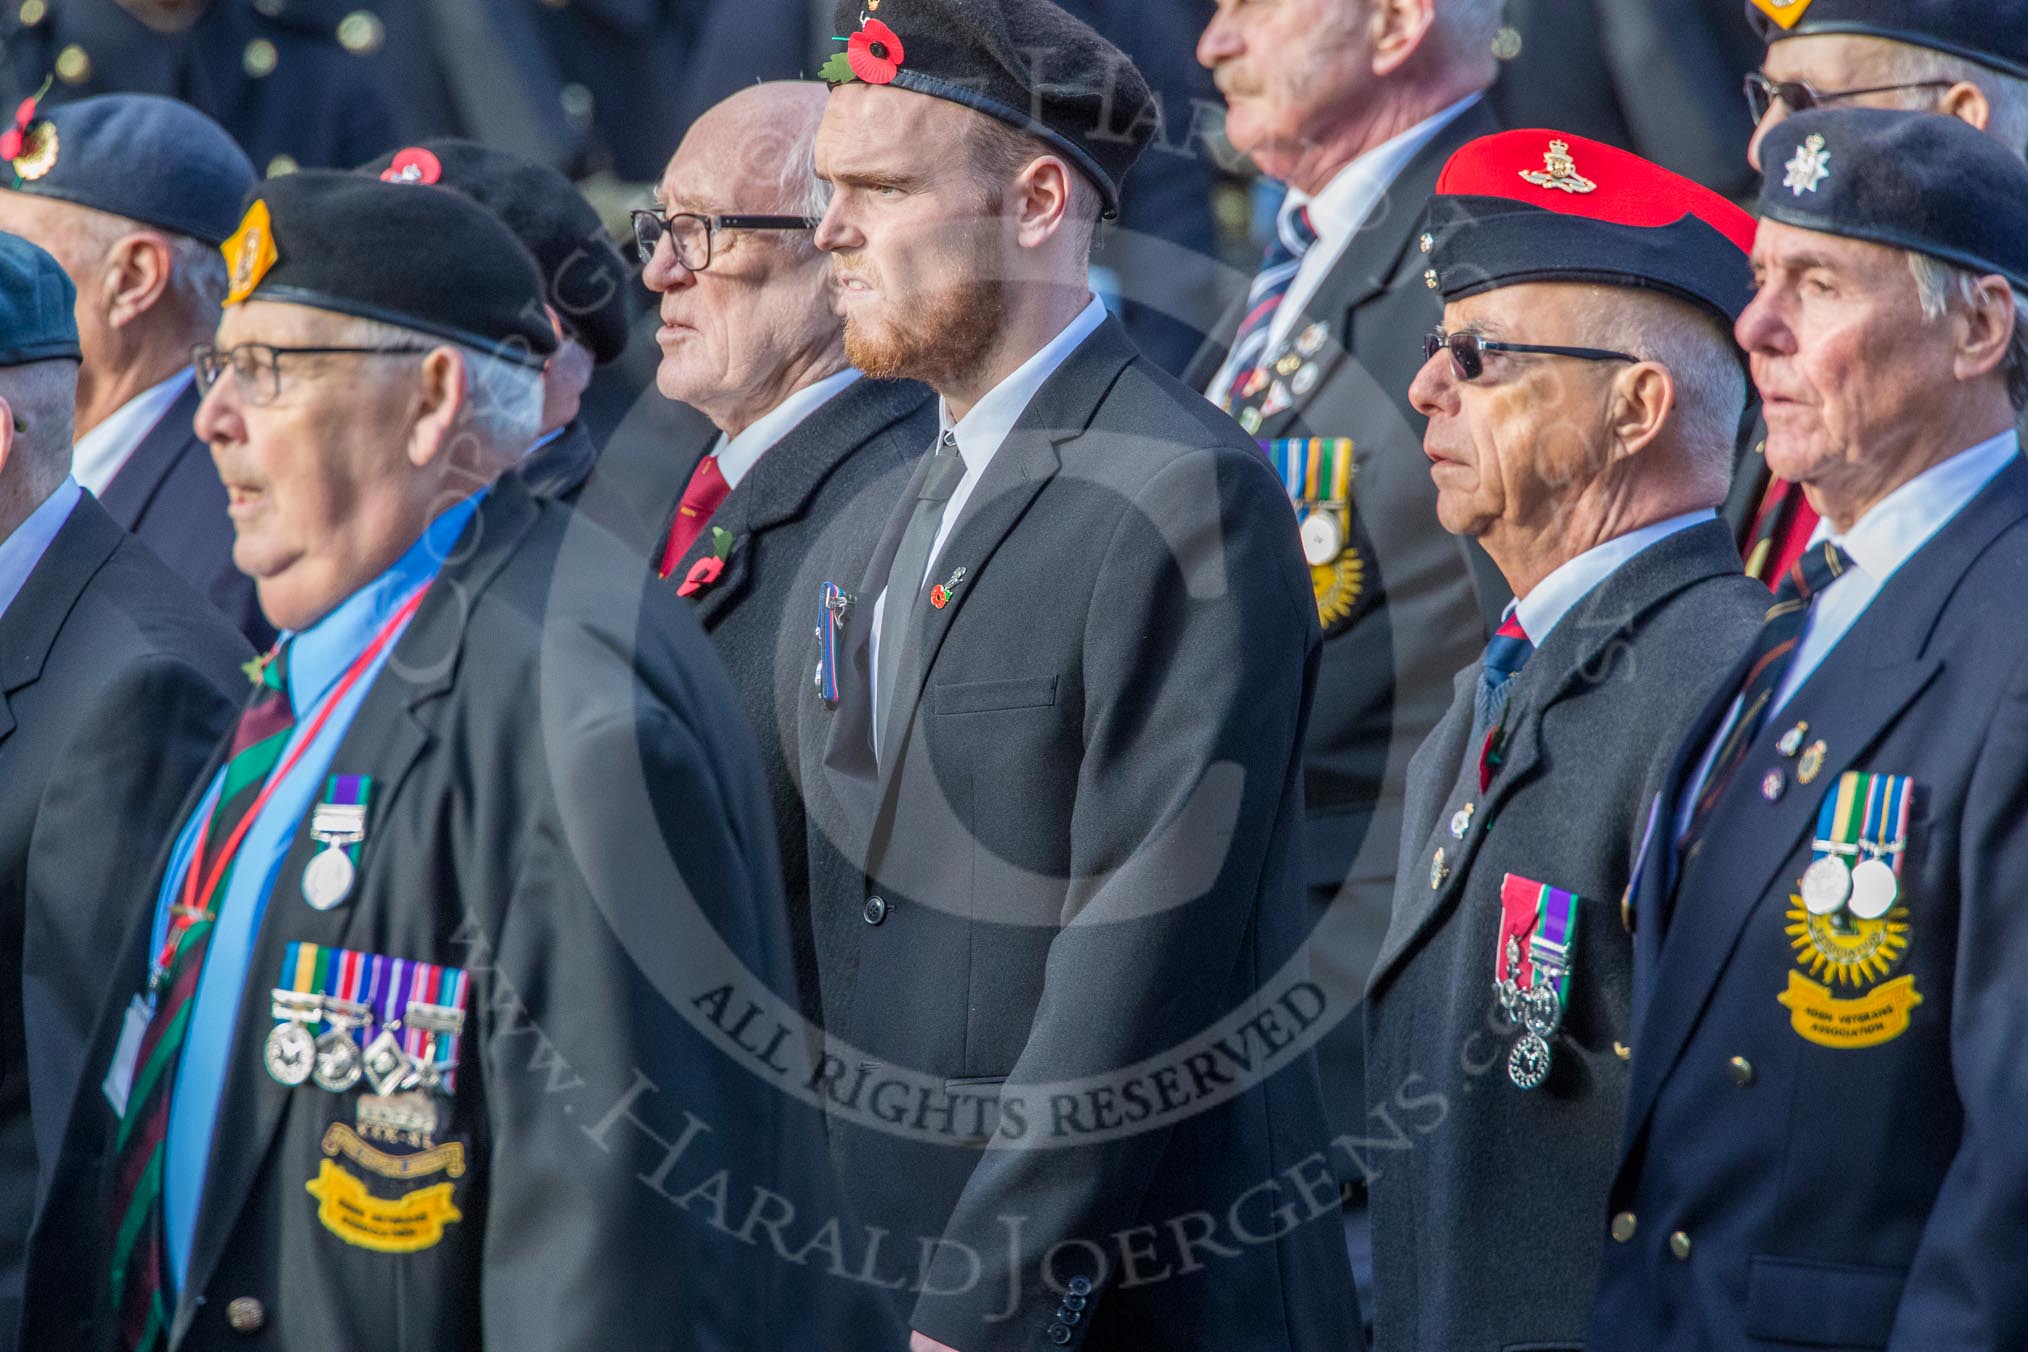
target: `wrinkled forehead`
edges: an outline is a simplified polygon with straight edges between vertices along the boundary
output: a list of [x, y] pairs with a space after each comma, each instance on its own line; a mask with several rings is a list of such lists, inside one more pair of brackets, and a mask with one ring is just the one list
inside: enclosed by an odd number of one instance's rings
[[1758, 223], [1752, 255], [1754, 267], [1763, 274], [1778, 273], [1802, 274], [1816, 269], [1861, 285], [1884, 286], [1899, 279], [1913, 286], [1913, 278], [1906, 265], [1906, 252], [1900, 248], [1811, 229], [1764, 218]]
[[244, 343], [286, 344], [325, 339], [348, 328], [352, 323], [349, 317], [315, 307], [294, 303], [256, 299], [244, 302], [223, 311], [217, 331], [220, 346], [232, 346]]
[[1807, 81], [1821, 93], [1885, 82], [1899, 55], [1919, 50], [1899, 41], [1866, 35], [1817, 33], [1783, 38], [1769, 45], [1761, 68], [1771, 79]]

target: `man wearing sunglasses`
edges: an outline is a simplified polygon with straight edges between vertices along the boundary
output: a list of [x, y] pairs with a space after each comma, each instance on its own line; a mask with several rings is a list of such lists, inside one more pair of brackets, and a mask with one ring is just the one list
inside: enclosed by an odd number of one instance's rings
[[[1747, 149], [1753, 167], [1780, 173], [1783, 166], [1762, 163], [1763, 140], [1784, 118], [1816, 106], [1906, 108], [1953, 116], [1985, 131], [2017, 154], [2028, 155], [2028, 2], [1971, 3], [1962, 0], [1747, 0], [1746, 18], [1768, 45], [1763, 68], [1746, 76], [1745, 95], [1757, 127]], [[1726, 514], [1737, 526], [1750, 573], [1773, 585], [1800, 556], [1818, 520], [1798, 487], [1770, 475], [1765, 457], [1765, 428], [1744, 437], [1738, 475]]]
[[[1765, 603], [1713, 509], [1723, 499], [1747, 378], [1727, 328], [1750, 297], [1751, 218], [1714, 192], [1615, 147], [1548, 131], [1513, 131], [1471, 142], [1445, 165], [1427, 216], [1428, 263], [1444, 303], [1444, 328], [1427, 339], [1410, 398], [1429, 421], [1424, 446], [1444, 527], [1480, 541], [1516, 596], [1482, 660], [1457, 676], [1450, 710], [1411, 762], [1393, 915], [1367, 997], [1369, 1116], [1410, 1134], [1412, 1152], [1376, 1155], [1371, 1183], [1377, 1348], [1481, 1352], [1582, 1343], [1598, 1265], [1596, 1233], [1625, 1098], [1632, 956], [1617, 904], [1628, 880], [1630, 838], [1678, 737], [1720, 678], [1711, 655], [1736, 653], [1749, 641]], [[1505, 1252], [1519, 1261], [1475, 1263], [1462, 1256]]]

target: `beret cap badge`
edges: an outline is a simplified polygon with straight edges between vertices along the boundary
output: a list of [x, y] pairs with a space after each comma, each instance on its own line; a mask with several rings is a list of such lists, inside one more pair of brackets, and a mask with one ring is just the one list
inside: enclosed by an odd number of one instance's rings
[[834, 85], [859, 81], [875, 85], [890, 85], [905, 62], [905, 47], [893, 30], [880, 20], [865, 16], [860, 31], [840, 40], [846, 42], [846, 52], [831, 57], [821, 72], [823, 78]]
[[1520, 171], [1521, 178], [1540, 187], [1576, 194], [1586, 194], [1596, 191], [1597, 184], [1577, 173], [1568, 142], [1554, 138], [1544, 156], [1545, 166], [1543, 171], [1527, 170]]
[[379, 176], [383, 182], [432, 185], [440, 182], [444, 170], [440, 158], [427, 148], [411, 146], [398, 152], [390, 164]]
[[1752, 0], [1753, 4], [1784, 30], [1793, 28], [1814, 0]]
[[239, 229], [220, 249], [231, 272], [231, 288], [223, 303], [225, 307], [236, 305], [247, 299], [278, 260], [278, 254], [273, 238], [271, 218], [266, 202], [256, 199], [246, 212]]
[[1815, 192], [1822, 180], [1830, 174], [1830, 154], [1826, 147], [1825, 138], [1820, 134], [1812, 133], [1799, 145], [1786, 165], [1783, 186], [1799, 197], [1806, 192]]

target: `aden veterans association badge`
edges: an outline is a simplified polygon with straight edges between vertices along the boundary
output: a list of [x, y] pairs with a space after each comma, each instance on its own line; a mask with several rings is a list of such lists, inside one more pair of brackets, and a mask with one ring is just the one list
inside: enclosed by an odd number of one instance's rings
[[1288, 493], [1296, 513], [1303, 552], [1310, 572], [1320, 620], [1327, 633], [1349, 618], [1365, 590], [1365, 564], [1352, 540], [1352, 486], [1355, 475], [1354, 442], [1348, 438], [1310, 438], [1260, 441], [1263, 450]]

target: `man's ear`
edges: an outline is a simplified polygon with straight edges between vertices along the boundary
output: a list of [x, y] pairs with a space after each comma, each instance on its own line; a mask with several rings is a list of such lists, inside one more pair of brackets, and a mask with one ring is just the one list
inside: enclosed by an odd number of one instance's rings
[[422, 359], [420, 385], [408, 447], [409, 460], [419, 468], [456, 455], [456, 442], [473, 395], [469, 370], [462, 353], [447, 345], [431, 349]]
[[1960, 381], [1975, 380], [1992, 372], [2004, 362], [2015, 327], [2028, 319], [2015, 309], [2013, 289], [2007, 279], [1998, 275], [1989, 275], [1978, 279], [1975, 299], [1955, 309], [1954, 331], [1956, 343], [1952, 374]]
[[1611, 458], [1616, 461], [1632, 459], [1654, 443], [1673, 414], [1679, 395], [1672, 373], [1660, 363], [1644, 360], [1619, 373], [1614, 377], [1607, 428], [1611, 438]]
[[1938, 111], [1957, 118], [1982, 131], [1990, 128], [1992, 113], [1991, 103], [1984, 90], [1971, 81], [1960, 81], [1946, 90], [1939, 101]]
[[1372, 0], [1373, 6], [1369, 21], [1372, 44], [1371, 72], [1377, 77], [1385, 78], [1399, 71], [1418, 50], [1434, 23], [1436, 0]]
[[109, 249], [101, 268], [101, 298], [109, 327], [118, 329], [137, 320], [160, 302], [171, 282], [174, 263], [170, 241], [156, 232], [144, 231], [121, 236]]
[[1053, 155], [1045, 155], [1033, 160], [1014, 182], [1016, 239], [1022, 248], [1038, 248], [1067, 226], [1074, 201], [1074, 173], [1063, 160]]

